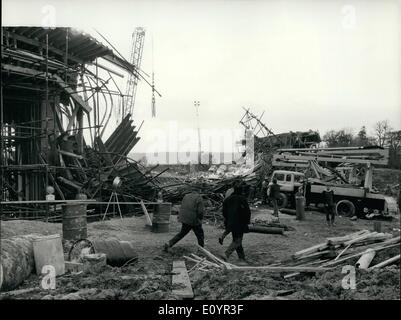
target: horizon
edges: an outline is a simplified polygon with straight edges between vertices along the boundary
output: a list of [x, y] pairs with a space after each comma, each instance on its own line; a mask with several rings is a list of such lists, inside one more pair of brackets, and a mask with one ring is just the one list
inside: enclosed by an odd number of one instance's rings
[[[239, 122], [245, 106], [258, 115], [265, 111], [262, 121], [275, 133], [314, 130], [323, 135], [330, 130], [353, 129], [355, 134], [364, 124], [370, 136], [376, 121], [389, 119], [394, 129], [401, 129], [401, 17], [399, 1], [373, 2], [354, 1], [347, 3], [339, 0], [327, 2], [295, 1], [231, 1], [154, 1], [150, 2], [119, 0], [111, 2], [103, 0], [96, 1], [96, 15], [92, 14], [94, 1], [47, 1], [5, 0], [3, 4], [3, 25], [41, 25], [50, 21], [55, 26], [68, 26], [87, 32], [101, 43], [110, 46], [94, 30], [98, 30], [128, 60], [131, 43], [131, 34], [136, 27], [145, 27], [145, 41], [141, 69], [148, 74], [155, 73], [155, 85], [163, 97], [156, 96], [156, 118], [151, 117], [151, 88], [143, 81], [139, 81], [133, 118], [137, 127], [144, 119], [144, 124], [138, 135], [142, 137], [134, 149], [139, 152], [160, 152], [167, 148], [171, 153], [183, 149], [198, 150], [197, 123], [194, 101], [200, 101], [199, 114], [199, 128], [208, 136], [214, 131], [230, 131], [227, 135], [222, 133], [219, 141], [228, 151], [233, 149], [242, 128]], [[124, 93], [127, 76], [115, 80]], [[206, 139], [201, 148], [208, 152], [207, 145], [217, 141]], [[170, 126], [177, 126], [179, 134], [170, 136]], [[111, 124], [105, 131], [105, 138], [114, 130]], [[116, 123], [117, 118], [115, 109], [110, 124]], [[110, 17], [119, 17], [108, 24]]]

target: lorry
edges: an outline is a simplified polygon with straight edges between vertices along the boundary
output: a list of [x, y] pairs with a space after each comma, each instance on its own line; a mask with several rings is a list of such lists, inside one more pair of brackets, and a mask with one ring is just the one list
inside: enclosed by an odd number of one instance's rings
[[[269, 186], [275, 178], [280, 186], [281, 196], [279, 207], [295, 207], [295, 194], [300, 190], [308, 197], [308, 201], [318, 206], [323, 202], [322, 193], [329, 184], [334, 193], [335, 208], [337, 215], [352, 216], [363, 212], [365, 213], [372, 212], [376, 214], [387, 216], [398, 212], [396, 200], [379, 192], [372, 186], [373, 172], [373, 164], [388, 164], [388, 149], [377, 147], [349, 147], [347, 148], [325, 148], [303, 149], [279, 149], [273, 156], [273, 168], [283, 168], [291, 170], [274, 170], [271, 176]], [[310, 184], [310, 193], [306, 193], [306, 184]]]

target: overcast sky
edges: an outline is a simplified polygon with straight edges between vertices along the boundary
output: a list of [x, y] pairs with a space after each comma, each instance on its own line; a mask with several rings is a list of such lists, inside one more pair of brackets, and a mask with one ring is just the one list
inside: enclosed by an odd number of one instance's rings
[[[255, 113], [265, 112], [264, 121], [275, 133], [313, 129], [323, 134], [329, 129], [354, 128], [356, 133], [363, 124], [370, 130], [377, 120], [388, 119], [394, 128], [401, 129], [401, 66], [400, 1], [154, 1], [31, 1], [3, 0], [2, 25], [41, 25], [49, 10], [46, 4], [55, 7], [55, 19], [57, 26], [69, 26], [85, 30], [105, 44], [92, 28], [99, 29], [128, 59], [131, 42], [131, 34], [135, 27], [144, 27], [146, 31], [142, 68], [147, 73], [152, 73], [152, 55], [157, 87], [163, 98], [156, 97], [157, 118], [151, 118], [151, 89], [142, 82], [138, 88], [135, 118], [137, 123], [145, 120], [141, 133], [142, 141], [136, 146], [135, 151], [165, 150], [176, 151], [181, 142], [170, 144], [162, 141], [174, 125], [181, 132], [186, 129], [196, 135], [196, 116], [193, 100], [200, 100], [199, 119], [202, 134], [215, 130], [231, 131], [241, 129], [238, 122], [243, 114], [243, 107], [249, 107]], [[185, 148], [196, 149], [196, 139], [187, 139]], [[125, 80], [121, 84], [125, 90]]]

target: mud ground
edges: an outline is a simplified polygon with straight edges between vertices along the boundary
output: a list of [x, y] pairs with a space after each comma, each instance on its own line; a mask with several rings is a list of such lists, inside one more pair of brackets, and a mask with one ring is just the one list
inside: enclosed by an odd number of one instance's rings
[[[57, 278], [56, 289], [48, 291], [40, 289], [40, 277], [33, 275], [17, 289], [36, 288], [35, 291], [14, 297], [3, 296], [3, 299], [132, 299], [176, 299], [171, 293], [171, 270], [173, 260], [184, 260], [182, 256], [197, 252], [195, 235], [191, 233], [167, 253], [163, 252], [162, 247], [180, 228], [176, 216], [171, 216], [169, 233], [153, 233], [146, 225], [145, 217], [116, 218], [103, 222], [88, 223], [88, 239], [100, 239], [112, 238], [121, 240], [134, 241], [139, 257], [138, 261], [121, 268], [105, 267], [99, 272], [68, 273]], [[193, 271], [190, 275], [192, 285], [196, 299], [378, 299], [400, 299], [400, 265], [395, 265], [372, 272], [356, 271], [356, 290], [344, 290], [340, 284], [344, 276], [341, 272], [341, 267], [321, 274], [306, 274], [285, 280], [282, 275], [256, 271], [250, 271], [238, 273]], [[289, 257], [295, 252], [325, 241], [326, 237], [339, 236], [365, 229], [373, 230], [373, 221], [365, 220], [352, 221], [344, 217], [337, 217], [336, 225], [333, 229], [326, 226], [324, 214], [309, 210], [304, 221], [295, 220], [294, 216], [280, 214], [280, 222], [292, 227], [295, 231], [286, 231], [284, 235], [275, 235], [251, 233], [245, 235], [243, 243], [249, 265], [266, 265]], [[1, 238], [33, 233], [46, 234], [62, 233], [61, 224], [23, 221], [1, 221]], [[211, 223], [204, 223], [205, 247], [216, 255], [221, 255], [230, 242], [230, 236], [227, 237], [223, 246], [218, 243], [218, 237], [223, 230]], [[400, 224], [399, 219], [382, 222], [382, 231], [399, 235]], [[268, 209], [259, 207], [252, 210], [252, 218], [269, 217]], [[384, 260], [383, 254], [376, 255], [372, 265]], [[385, 253], [391, 256], [401, 251], [399, 247]], [[234, 252], [229, 261], [236, 264], [238, 260]], [[187, 262], [187, 268], [191, 268], [192, 263]], [[350, 259], [350, 264], [356, 262]]]

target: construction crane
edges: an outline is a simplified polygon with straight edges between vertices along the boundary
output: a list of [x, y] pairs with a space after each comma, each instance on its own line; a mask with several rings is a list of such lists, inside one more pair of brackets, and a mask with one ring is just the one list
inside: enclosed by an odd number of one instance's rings
[[155, 97], [155, 93], [154, 76], [154, 72], [152, 72], [152, 100], [151, 104], [152, 110], [152, 117], [156, 117], [156, 107], [155, 103], [156, 103]]
[[154, 58], [153, 36], [152, 39], [152, 98], [151, 105], [152, 117], [156, 117], [156, 107], [155, 102], [156, 104], [155, 95], [155, 90], [154, 73]]
[[145, 37], [145, 29], [141, 27], [137, 27], [132, 35], [132, 45], [130, 54], [130, 58], [129, 62], [134, 65], [137, 72], [129, 74], [126, 86], [126, 92], [119, 111], [121, 115], [121, 119], [124, 119], [127, 114], [133, 114], [134, 107], [137, 88], [139, 76], [138, 75], [140, 68]]

